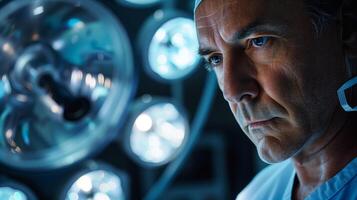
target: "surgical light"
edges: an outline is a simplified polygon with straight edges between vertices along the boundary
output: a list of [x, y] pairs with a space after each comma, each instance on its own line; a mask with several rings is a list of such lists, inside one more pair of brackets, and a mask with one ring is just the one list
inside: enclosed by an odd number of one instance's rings
[[140, 43], [143, 47], [142, 55], [145, 68], [148, 73], [156, 79], [170, 81], [184, 78], [193, 72], [197, 67], [199, 61], [199, 57], [197, 53], [198, 45], [197, 37], [194, 22], [191, 18], [179, 12], [159, 10], [146, 23], [141, 32], [140, 39]]
[[189, 129], [187, 120], [182, 108], [169, 100], [154, 98], [149, 100], [142, 98], [133, 106], [133, 115], [126, 137], [125, 142], [130, 155], [134, 158], [134, 160], [145, 166], [151, 167], [165, 164], [175, 158], [176, 155], [180, 152], [184, 145], [188, 136]]
[[118, 2], [123, 4], [126, 5], [136, 7], [142, 7], [151, 6], [159, 3], [163, 1], [164, 0], [117, 0]]
[[11, 167], [37, 170], [58, 168], [72, 164], [101, 149], [116, 136], [117, 131], [124, 115], [126, 106], [130, 100], [133, 92], [133, 70], [131, 50], [127, 36], [123, 27], [109, 10], [97, 1], [89, 0], [67, 0], [33, 1], [13, 0], [0, 9], [0, 57], [1, 62], [0, 77], [0, 162]]
[[25, 186], [17, 182], [7, 179], [1, 179], [0, 177], [0, 199], [3, 200], [35, 200], [37, 199], [31, 190], [29, 189]]
[[36, 7], [33, 11], [33, 15], [39, 15], [43, 13], [44, 11], [44, 10], [43, 6], [40, 6]]
[[128, 199], [128, 177], [123, 172], [119, 171], [108, 165], [95, 163], [90, 163], [89, 167], [78, 173], [73, 180], [69, 182], [68, 186], [64, 194], [64, 198], [62, 199], [69, 200], [124, 200]]

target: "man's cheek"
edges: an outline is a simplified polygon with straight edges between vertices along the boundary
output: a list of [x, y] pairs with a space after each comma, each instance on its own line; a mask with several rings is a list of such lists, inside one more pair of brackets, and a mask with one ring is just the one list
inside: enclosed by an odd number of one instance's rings
[[236, 107], [235, 104], [231, 103], [228, 103], [231, 111], [236, 118], [236, 113], [237, 115], [236, 111]]
[[237, 104], [233, 103], [229, 103], [229, 106], [232, 113], [235, 119], [241, 128], [243, 129], [244, 127], [243, 128], [244, 119], [242, 115], [240, 115], [240, 112], [238, 110]]
[[218, 72], [221, 70], [215, 69], [214, 68], [214, 73], [215, 73], [218, 85], [222, 93], [223, 93], [223, 89], [224, 77], [223, 78], [222, 73]]

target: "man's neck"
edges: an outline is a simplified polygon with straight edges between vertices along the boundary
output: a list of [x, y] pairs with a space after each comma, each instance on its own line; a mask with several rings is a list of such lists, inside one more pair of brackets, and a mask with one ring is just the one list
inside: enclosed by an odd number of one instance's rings
[[302, 199], [312, 192], [317, 187], [331, 178], [344, 168], [347, 164], [357, 156], [357, 125], [356, 114], [348, 116], [346, 113], [341, 113], [332, 119], [335, 123], [335, 125], [328, 128], [325, 134], [320, 138], [315, 141], [298, 154], [293, 157], [294, 165], [297, 174], [297, 178], [294, 185], [294, 199]]

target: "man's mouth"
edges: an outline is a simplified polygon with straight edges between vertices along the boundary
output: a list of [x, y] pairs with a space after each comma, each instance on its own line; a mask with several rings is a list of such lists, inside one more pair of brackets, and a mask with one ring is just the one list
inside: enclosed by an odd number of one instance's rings
[[250, 130], [255, 129], [257, 129], [269, 126], [270, 125], [273, 123], [274, 118], [269, 118], [271, 119], [263, 120], [256, 120], [248, 122], [248, 127]]

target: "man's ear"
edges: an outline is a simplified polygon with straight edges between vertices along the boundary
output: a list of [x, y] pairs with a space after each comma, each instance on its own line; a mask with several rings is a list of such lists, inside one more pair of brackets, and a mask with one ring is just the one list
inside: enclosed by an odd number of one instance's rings
[[357, 60], [357, 1], [355, 0], [345, 0], [342, 9], [342, 37], [344, 45], [344, 49], [346, 56], [352, 60]]

